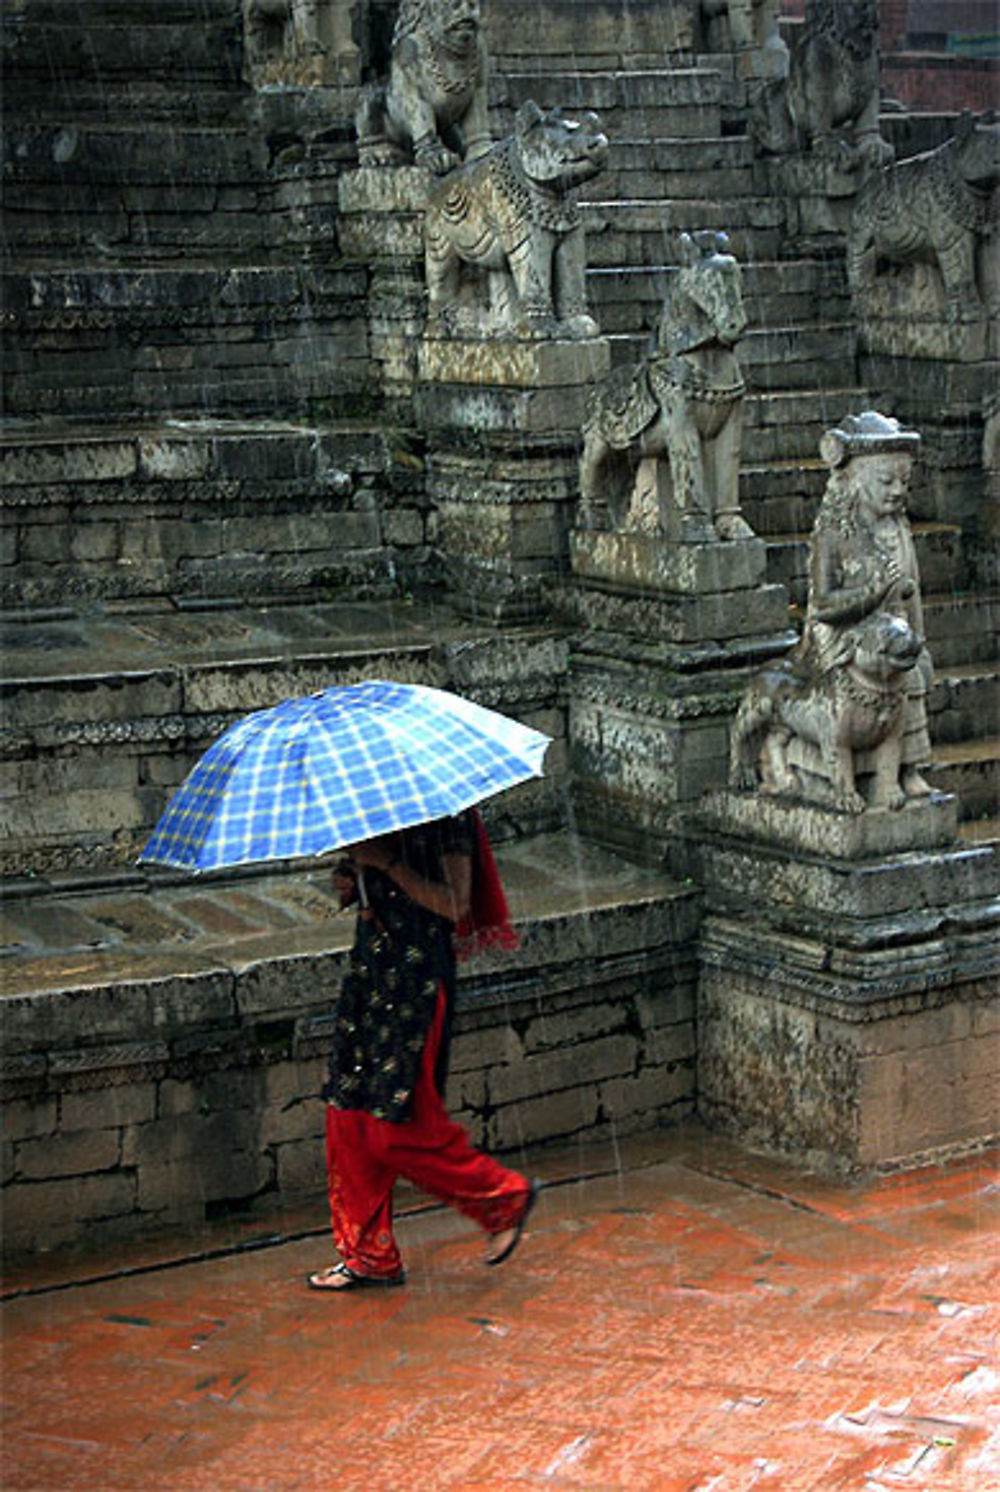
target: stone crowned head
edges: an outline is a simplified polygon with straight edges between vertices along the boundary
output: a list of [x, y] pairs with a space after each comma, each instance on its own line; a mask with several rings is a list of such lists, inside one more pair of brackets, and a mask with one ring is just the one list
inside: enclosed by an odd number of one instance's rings
[[841, 467], [856, 456], [906, 453], [911, 456], [916, 455], [921, 439], [919, 432], [904, 428], [898, 420], [870, 409], [858, 415], [847, 415], [836, 428], [826, 431], [820, 442], [820, 456], [831, 469]]

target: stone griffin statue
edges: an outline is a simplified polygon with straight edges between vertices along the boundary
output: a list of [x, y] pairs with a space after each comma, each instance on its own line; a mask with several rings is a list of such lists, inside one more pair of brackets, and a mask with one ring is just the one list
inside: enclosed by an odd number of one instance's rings
[[487, 108], [487, 59], [481, 32], [479, 0], [401, 0], [392, 40], [388, 81], [367, 86], [363, 91], [356, 116], [360, 166], [414, 163], [440, 176], [488, 151], [491, 141]]
[[[575, 121], [557, 109], [544, 112], [530, 100], [517, 113], [514, 132], [482, 156], [431, 185], [425, 221], [425, 260], [428, 295], [428, 328], [430, 332], [508, 335], [533, 339], [560, 337], [577, 339], [596, 335], [599, 327], [587, 311], [585, 282], [586, 262], [584, 232], [573, 190], [599, 173], [608, 155], [608, 142], [594, 113]], [[485, 306], [480, 287], [485, 277], [488, 289]]]
[[641, 361], [616, 368], [591, 394], [584, 422], [580, 475], [581, 503], [580, 526], [622, 528], [682, 538], [735, 540], [752, 537], [752, 531], [740, 512], [738, 488], [744, 382], [734, 348], [748, 325], [741, 293], [741, 271], [725, 233], [708, 231], [678, 236], [679, 268], [672, 277], [650, 350]]
[[892, 147], [881, 136], [879, 124], [880, 89], [878, 0], [806, 0], [805, 25], [792, 51], [787, 83], [776, 83], [765, 96], [766, 107], [758, 110], [755, 126], [764, 148], [779, 152], [802, 150], [843, 172], [872, 170], [892, 159]]
[[978, 120], [964, 113], [954, 136], [933, 150], [887, 166], [869, 178], [856, 199], [847, 238], [847, 268], [852, 294], [861, 300], [878, 284], [879, 266], [926, 262], [938, 271], [948, 318], [953, 321], [975, 321], [986, 315], [976, 275], [977, 248], [994, 230], [1000, 177], [1000, 123], [992, 112]]
[[831, 472], [810, 542], [809, 595], [804, 636], [789, 658], [757, 675], [748, 688], [733, 723], [729, 783], [736, 789], [788, 795], [856, 814], [868, 808], [896, 809], [931, 792], [922, 774], [931, 757], [925, 703], [933, 665], [924, 645], [919, 576], [905, 504], [919, 434], [876, 412], [869, 411], [826, 433], [819, 449]]

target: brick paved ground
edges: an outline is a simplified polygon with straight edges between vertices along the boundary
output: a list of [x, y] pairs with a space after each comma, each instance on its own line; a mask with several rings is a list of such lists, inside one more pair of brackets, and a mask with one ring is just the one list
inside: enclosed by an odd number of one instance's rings
[[[549, 1181], [518, 1255], [500, 1270], [482, 1268], [480, 1242], [462, 1219], [438, 1210], [410, 1213], [399, 1226], [411, 1273], [406, 1290], [337, 1297], [307, 1293], [303, 1275], [331, 1258], [322, 1234], [88, 1284], [66, 1282], [86, 1266], [36, 1265], [9, 1288], [36, 1288], [5, 1301], [4, 1492], [175, 1488], [177, 1492], [362, 1492], [441, 1488], [488, 1492], [538, 1487], [670, 1492], [816, 1492], [839, 1489], [969, 1492], [1000, 1488], [1000, 1201], [995, 1154], [854, 1186], [832, 1183], [745, 1153], [692, 1127], [622, 1148], [537, 1157], [533, 1168]], [[106, 1272], [151, 1261], [149, 1250], [86, 1265]]]

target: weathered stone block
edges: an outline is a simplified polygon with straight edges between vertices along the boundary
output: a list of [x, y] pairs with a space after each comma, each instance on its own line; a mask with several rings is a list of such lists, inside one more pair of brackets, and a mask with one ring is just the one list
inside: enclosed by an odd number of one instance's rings
[[118, 1085], [93, 1091], [66, 1091], [60, 1095], [60, 1129], [71, 1131], [98, 1130], [107, 1127], [123, 1128], [152, 1121], [156, 1113], [157, 1099], [157, 1087], [152, 1081], [126, 1085]]
[[577, 529], [570, 536], [573, 573], [583, 581], [596, 580], [643, 592], [654, 591], [702, 594], [755, 587], [765, 579], [766, 549], [762, 540], [707, 543], [677, 543], [626, 532], [597, 532]]
[[15, 1148], [16, 1171], [20, 1178], [27, 1180], [47, 1180], [55, 1177], [81, 1175], [92, 1172], [111, 1171], [118, 1166], [122, 1149], [120, 1131], [111, 1127], [72, 1132], [62, 1129], [56, 1141], [45, 1138], [23, 1140]]
[[134, 1176], [110, 1172], [105, 1174], [66, 1177], [62, 1179], [30, 1182], [13, 1182], [4, 1190], [4, 1243], [8, 1249], [35, 1247], [40, 1239], [64, 1241], [71, 1236], [79, 1237], [89, 1221], [126, 1216], [134, 1210], [136, 1203], [136, 1182]]
[[275, 1173], [278, 1187], [282, 1196], [291, 1198], [320, 1195], [325, 1187], [326, 1176], [324, 1147], [320, 1137], [323, 1132], [320, 1128], [315, 1138], [295, 1140], [277, 1144], [275, 1150]]
[[491, 1114], [486, 1128], [486, 1142], [489, 1149], [501, 1152], [523, 1145], [575, 1135], [593, 1126], [597, 1119], [598, 1107], [597, 1089], [593, 1083], [531, 1098], [516, 1104], [508, 1104]]
[[585, 1072], [588, 1081], [596, 1082], [605, 1077], [635, 1071], [639, 1048], [637, 1041], [632, 1036], [614, 1036], [598, 1041], [578, 1042], [566, 1048], [526, 1058], [515, 1066], [491, 1070], [488, 1077], [490, 1103], [498, 1107], [527, 1099], [540, 1093], [554, 1094], [561, 1090], [575, 1087]]

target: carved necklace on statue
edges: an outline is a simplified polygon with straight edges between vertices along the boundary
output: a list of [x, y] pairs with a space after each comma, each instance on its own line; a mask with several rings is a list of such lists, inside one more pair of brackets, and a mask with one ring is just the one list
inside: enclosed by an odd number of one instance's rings
[[[428, 69], [436, 87], [446, 94], [455, 94], [470, 91], [474, 85], [477, 69], [477, 57], [474, 51], [471, 58], [457, 58], [449, 52], [440, 41], [429, 40], [427, 56]], [[458, 74], [453, 70], [458, 67]]]
[[574, 228], [580, 223], [580, 209], [574, 200], [544, 193], [525, 176], [516, 159], [513, 146], [507, 146], [491, 152], [490, 171], [501, 197], [511, 201], [521, 219], [562, 234]]

